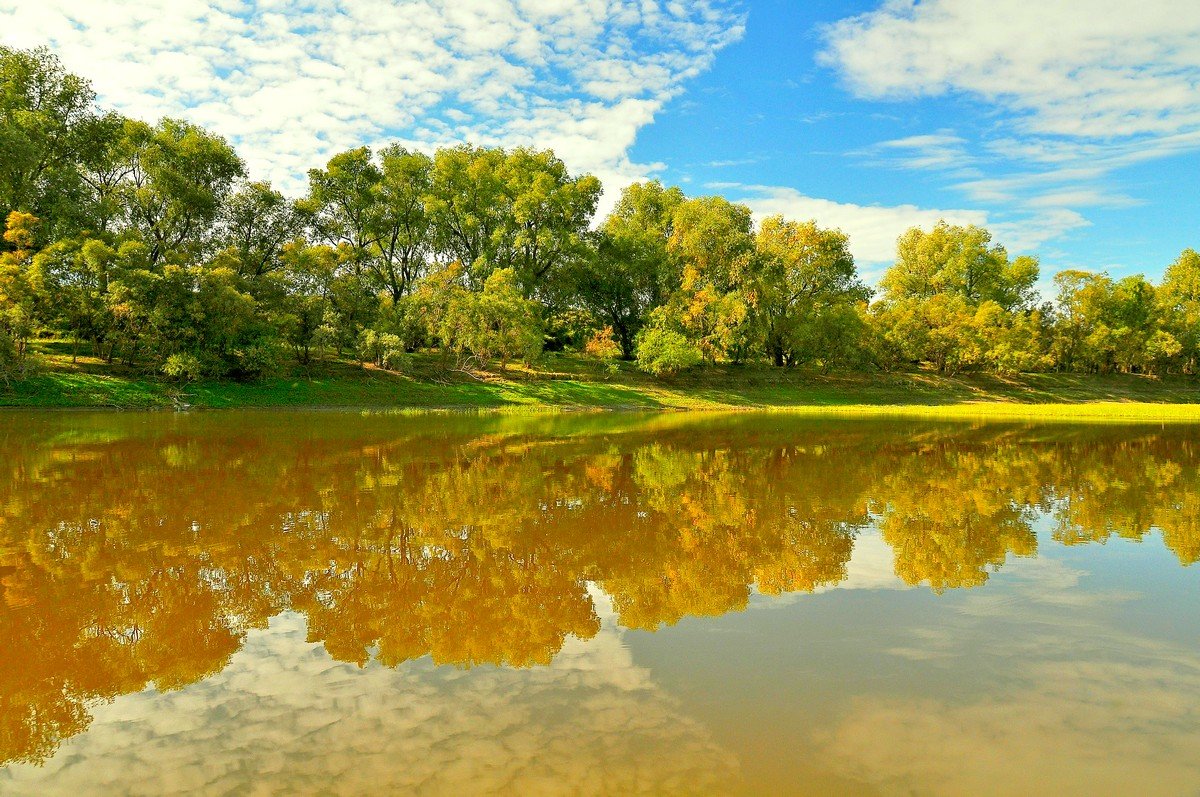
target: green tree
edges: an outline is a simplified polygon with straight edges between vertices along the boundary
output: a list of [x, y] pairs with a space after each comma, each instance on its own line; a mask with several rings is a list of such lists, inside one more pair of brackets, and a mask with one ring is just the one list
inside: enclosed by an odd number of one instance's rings
[[129, 221], [133, 229], [148, 244], [148, 257], [152, 266], [193, 261], [202, 253], [235, 180], [244, 175], [244, 164], [225, 140], [187, 122], [165, 119], [155, 127], [136, 126], [130, 131], [136, 159], [123, 191]]
[[499, 269], [490, 274], [481, 292], [458, 289], [449, 300], [440, 322], [439, 335], [445, 345], [457, 354], [462, 367], [469, 365], [484, 366], [494, 358], [499, 359], [503, 370], [508, 361], [515, 359], [532, 360], [542, 349], [542, 324], [537, 303], [523, 297], [517, 285], [515, 273], [510, 269]]
[[982, 367], [1005, 369], [1042, 365], [1037, 337], [1017, 351], [1020, 338], [1003, 332], [1012, 329], [1030, 330], [1032, 324], [1040, 324], [1040, 316], [1034, 316], [1034, 287], [1040, 270], [1036, 258], [1024, 256], [1010, 260], [1004, 247], [992, 243], [989, 231], [975, 226], [957, 226], [941, 221], [928, 231], [912, 227], [897, 240], [897, 260], [881, 280], [882, 296], [872, 310], [878, 336], [890, 358], [911, 362], [929, 362], [943, 372]]
[[925, 299], [943, 293], [960, 296], [972, 307], [993, 300], [1007, 312], [1028, 307], [1034, 299], [1033, 287], [1038, 275], [1038, 264], [1035, 258], [1020, 257], [1010, 261], [1004, 247], [992, 243], [988, 230], [974, 226], [961, 227], [941, 221], [928, 232], [916, 227], [910, 229], [897, 240], [897, 262], [881, 280], [884, 300]]
[[434, 158], [432, 186], [428, 208], [434, 227], [434, 239], [444, 261], [458, 261], [466, 267], [465, 276], [472, 287], [479, 288], [493, 270], [511, 268], [524, 295], [553, 298], [560, 273], [577, 259], [586, 255], [587, 230], [601, 190], [599, 181], [591, 175], [574, 177], [552, 152], [520, 148], [512, 150], [463, 146], [439, 151]]
[[753, 287], [755, 312], [767, 354], [776, 366], [793, 365], [816, 359], [827, 360], [843, 359], [854, 344], [859, 318], [853, 307], [867, 300], [871, 293], [858, 278], [847, 236], [839, 231], [819, 229], [814, 222], [790, 222], [776, 215], [763, 221], [756, 236], [756, 252], [759, 262]]
[[1186, 372], [1195, 374], [1200, 366], [1200, 254], [1190, 248], [1185, 250], [1166, 270], [1156, 295], [1165, 331], [1172, 335], [1179, 345], [1178, 355]]
[[756, 263], [751, 213], [748, 208], [716, 196], [684, 201], [674, 208], [667, 250], [681, 265], [679, 286], [668, 302], [655, 313], [655, 324], [673, 327], [684, 334], [711, 363], [723, 358], [739, 363], [753, 350], [754, 334], [751, 321], [753, 295], [751, 288]]
[[31, 214], [13, 210], [8, 214], [3, 239], [11, 251], [0, 251], [0, 379], [6, 383], [23, 375], [29, 360], [29, 342], [35, 330], [34, 309], [35, 296], [30, 280], [30, 267], [33, 261], [35, 232], [39, 220]]
[[310, 364], [313, 349], [334, 341], [337, 337], [331, 299], [337, 264], [337, 251], [324, 245], [311, 246], [299, 240], [284, 246], [281, 253], [286, 289], [280, 320], [284, 336], [302, 365]]
[[76, 231], [80, 220], [82, 188], [79, 166], [97, 145], [98, 121], [93, 107], [94, 93], [87, 81], [66, 71], [57, 57], [47, 49], [21, 50], [0, 46], [0, 219], [17, 210], [31, 213], [43, 219], [41, 234], [51, 238]]
[[666, 188], [657, 180], [628, 186], [596, 236], [594, 255], [578, 261], [571, 285], [577, 299], [605, 325], [611, 328], [625, 359], [632, 359], [637, 335], [655, 308], [659, 307], [678, 286], [680, 276], [678, 261], [668, 250], [675, 208], [685, 201], [682, 191], [676, 187]]
[[652, 324], [644, 329], [639, 336], [637, 348], [638, 366], [645, 371], [657, 375], [669, 375], [698, 364], [704, 359], [701, 351], [680, 332], [667, 326]]
[[432, 185], [432, 159], [421, 153], [412, 152], [394, 144], [381, 152], [382, 167], [375, 198], [376, 204], [368, 223], [374, 235], [374, 256], [367, 260], [378, 287], [386, 292], [393, 302], [398, 302], [409, 293], [426, 268], [432, 253], [432, 222], [426, 206]]
[[246, 278], [257, 279], [283, 268], [281, 255], [285, 246], [301, 234], [303, 226], [302, 219], [291, 202], [265, 182], [249, 182], [232, 194], [223, 205], [220, 213], [218, 240], [234, 256], [237, 271]]

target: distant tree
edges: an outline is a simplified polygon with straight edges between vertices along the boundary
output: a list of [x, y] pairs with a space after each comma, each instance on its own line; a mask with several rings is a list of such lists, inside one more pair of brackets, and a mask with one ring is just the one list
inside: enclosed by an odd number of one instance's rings
[[429, 207], [436, 244], [445, 261], [457, 261], [465, 265], [465, 276], [472, 287], [479, 288], [494, 269], [511, 268], [525, 296], [550, 296], [561, 271], [586, 254], [587, 230], [601, 190], [600, 181], [589, 175], [571, 177], [562, 161], [548, 151], [492, 149], [465, 146], [439, 151], [434, 160]]
[[638, 367], [654, 375], [668, 375], [694, 366], [703, 361], [703, 354], [689, 339], [680, 332], [662, 324], [652, 324], [643, 330], [638, 339], [637, 353]]
[[877, 335], [891, 355], [907, 362], [929, 362], [945, 373], [974, 368], [1001, 370], [1044, 365], [1037, 335], [1024, 341], [1005, 330], [1028, 330], [1041, 321], [1032, 318], [1039, 267], [1037, 259], [1025, 256], [1010, 260], [1004, 247], [991, 243], [991, 233], [979, 227], [951, 225], [943, 221], [928, 231], [912, 227], [897, 241], [897, 260], [881, 280], [882, 296], [873, 309], [873, 322], [877, 327]]

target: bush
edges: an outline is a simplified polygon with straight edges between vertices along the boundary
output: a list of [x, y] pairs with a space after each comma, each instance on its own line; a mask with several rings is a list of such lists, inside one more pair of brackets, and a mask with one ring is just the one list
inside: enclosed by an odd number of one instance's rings
[[367, 329], [362, 332], [359, 339], [358, 354], [361, 361], [372, 363], [378, 367], [392, 371], [402, 371], [408, 367], [411, 357], [406, 353], [402, 339], [398, 335]]
[[181, 382], [191, 382], [199, 380], [203, 375], [203, 368], [200, 360], [191, 354], [177, 353], [169, 356], [162, 367], [163, 373], [170, 379]]
[[609, 361], [619, 359], [623, 351], [614, 338], [612, 327], [610, 326], [594, 332], [585, 344], [585, 351], [588, 355], [597, 359]]
[[235, 364], [233, 370], [237, 377], [243, 379], [258, 379], [274, 375], [280, 372], [285, 355], [281, 347], [269, 341], [261, 341], [238, 351], [235, 355]]
[[481, 367], [494, 357], [500, 359], [502, 368], [506, 362], [517, 358], [531, 363], [542, 351], [544, 329], [536, 302], [523, 297], [517, 289], [513, 269], [499, 269], [489, 276], [481, 292], [458, 291], [451, 297], [440, 320], [438, 334], [444, 345], [459, 357], [460, 366], [472, 359]]
[[655, 375], [663, 375], [672, 374], [699, 364], [703, 358], [700, 350], [678, 331], [661, 327], [649, 327], [640, 336], [637, 348], [637, 362], [640, 369]]

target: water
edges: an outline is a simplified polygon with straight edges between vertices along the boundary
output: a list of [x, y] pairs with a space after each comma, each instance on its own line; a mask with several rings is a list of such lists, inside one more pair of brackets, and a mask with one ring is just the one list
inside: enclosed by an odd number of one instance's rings
[[984, 424], [812, 419], [764, 415], [401, 416], [254, 412], [221, 414], [6, 414], [0, 417], [0, 794], [408, 794], [1200, 794], [1200, 438], [1195, 427]]

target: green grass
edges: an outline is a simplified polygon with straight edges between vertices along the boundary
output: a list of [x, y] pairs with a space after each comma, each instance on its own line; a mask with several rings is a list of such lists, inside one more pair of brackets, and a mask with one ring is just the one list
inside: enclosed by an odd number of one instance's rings
[[472, 375], [453, 371], [436, 355], [416, 355], [409, 373], [397, 374], [343, 362], [325, 363], [259, 382], [208, 381], [180, 387], [141, 373], [82, 357], [76, 363], [60, 348], [49, 344], [43, 353], [43, 367], [33, 376], [0, 388], [0, 407], [57, 408], [171, 408], [185, 404], [197, 408], [283, 407], [351, 407], [405, 409], [494, 409], [539, 411], [553, 409], [684, 409], [735, 410], [773, 408], [796, 412], [871, 415], [896, 414], [948, 417], [1032, 417], [1054, 419], [1200, 420], [1200, 381], [1190, 378], [1159, 379], [1133, 375], [1100, 376], [1043, 374], [1003, 377], [988, 375], [944, 376], [929, 372], [889, 374], [822, 374], [754, 366], [719, 366], [659, 380], [623, 363], [611, 372], [601, 364], [577, 356], [549, 355], [538, 366]]

